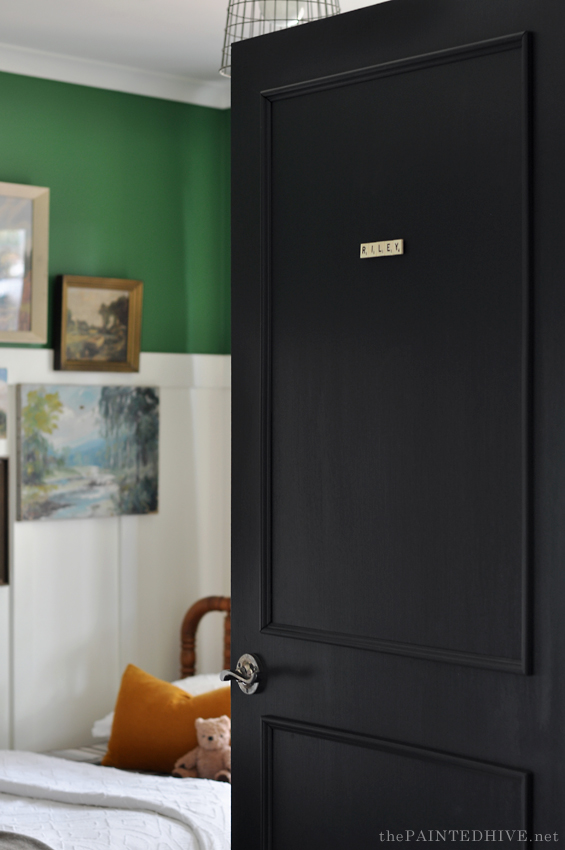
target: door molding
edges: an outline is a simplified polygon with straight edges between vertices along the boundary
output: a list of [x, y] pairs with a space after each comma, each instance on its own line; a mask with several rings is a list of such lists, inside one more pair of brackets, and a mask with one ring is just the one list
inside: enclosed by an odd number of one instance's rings
[[[407, 656], [415, 658], [523, 674], [531, 673], [532, 648], [531, 566], [533, 561], [532, 470], [533, 411], [532, 400], [531, 289], [531, 235], [532, 229], [531, 196], [532, 150], [531, 137], [531, 33], [519, 32], [504, 36], [271, 89], [261, 91], [261, 299], [261, 486], [262, 490], [261, 543], [261, 631], [266, 634]], [[502, 52], [520, 49], [522, 56], [522, 282], [523, 326], [522, 330], [523, 430], [522, 459], [523, 474], [522, 487], [522, 523], [521, 606], [521, 649], [519, 658], [508, 658], [331, 631], [274, 622], [272, 606], [272, 363], [271, 352], [272, 306], [271, 302], [272, 126], [272, 105], [277, 101], [376, 79]]]
[[532, 774], [528, 771], [476, 759], [431, 748], [426, 748], [399, 741], [345, 731], [273, 716], [264, 716], [261, 723], [262, 731], [261, 737], [262, 793], [262, 850], [271, 850], [272, 845], [273, 825], [274, 772], [276, 765], [273, 743], [274, 734], [278, 731], [298, 735], [317, 738], [322, 740], [385, 753], [394, 757], [412, 759], [429, 763], [433, 766], [484, 774], [491, 779], [509, 780], [515, 784], [516, 805], [520, 812], [520, 824], [512, 824], [513, 829], [524, 830], [531, 834], [533, 818], [532, 803]]

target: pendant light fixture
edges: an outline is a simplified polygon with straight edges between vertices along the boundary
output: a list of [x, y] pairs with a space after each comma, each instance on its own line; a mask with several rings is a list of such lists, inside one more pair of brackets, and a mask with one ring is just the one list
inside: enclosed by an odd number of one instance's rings
[[231, 43], [238, 41], [335, 15], [340, 13], [339, 0], [229, 0], [220, 74], [229, 77], [231, 66]]

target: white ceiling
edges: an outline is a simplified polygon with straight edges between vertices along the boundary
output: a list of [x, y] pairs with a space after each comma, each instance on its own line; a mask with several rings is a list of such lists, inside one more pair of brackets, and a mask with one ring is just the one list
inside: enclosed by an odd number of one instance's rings
[[[218, 107], [229, 107], [229, 81], [218, 75], [228, 0], [0, 0], [0, 70], [84, 84]], [[341, 0], [342, 12], [373, 4], [376, 0]]]

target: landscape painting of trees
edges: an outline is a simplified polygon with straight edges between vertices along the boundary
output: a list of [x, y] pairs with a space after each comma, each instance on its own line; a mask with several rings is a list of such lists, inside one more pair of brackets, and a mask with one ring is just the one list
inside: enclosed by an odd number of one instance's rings
[[127, 354], [127, 337], [129, 302], [129, 292], [117, 290], [70, 288], [67, 295], [66, 357], [70, 360], [105, 360], [114, 362], [125, 361]]
[[137, 280], [63, 275], [61, 279], [60, 295], [61, 311], [60, 337], [56, 346], [56, 369], [91, 371], [139, 371], [143, 282]]
[[20, 385], [18, 389], [19, 438], [18, 503], [18, 518], [24, 520], [97, 517], [157, 512], [158, 503], [159, 392], [157, 388], [123, 386]]

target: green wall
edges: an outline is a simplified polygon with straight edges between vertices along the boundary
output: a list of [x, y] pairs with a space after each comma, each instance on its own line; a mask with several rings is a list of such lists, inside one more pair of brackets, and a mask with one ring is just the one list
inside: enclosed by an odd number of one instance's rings
[[197, 106], [0, 72], [0, 181], [50, 187], [50, 302], [48, 347], [52, 345], [54, 280], [59, 273], [140, 279], [145, 283], [141, 350], [157, 352], [230, 353], [229, 207], [229, 111]]

